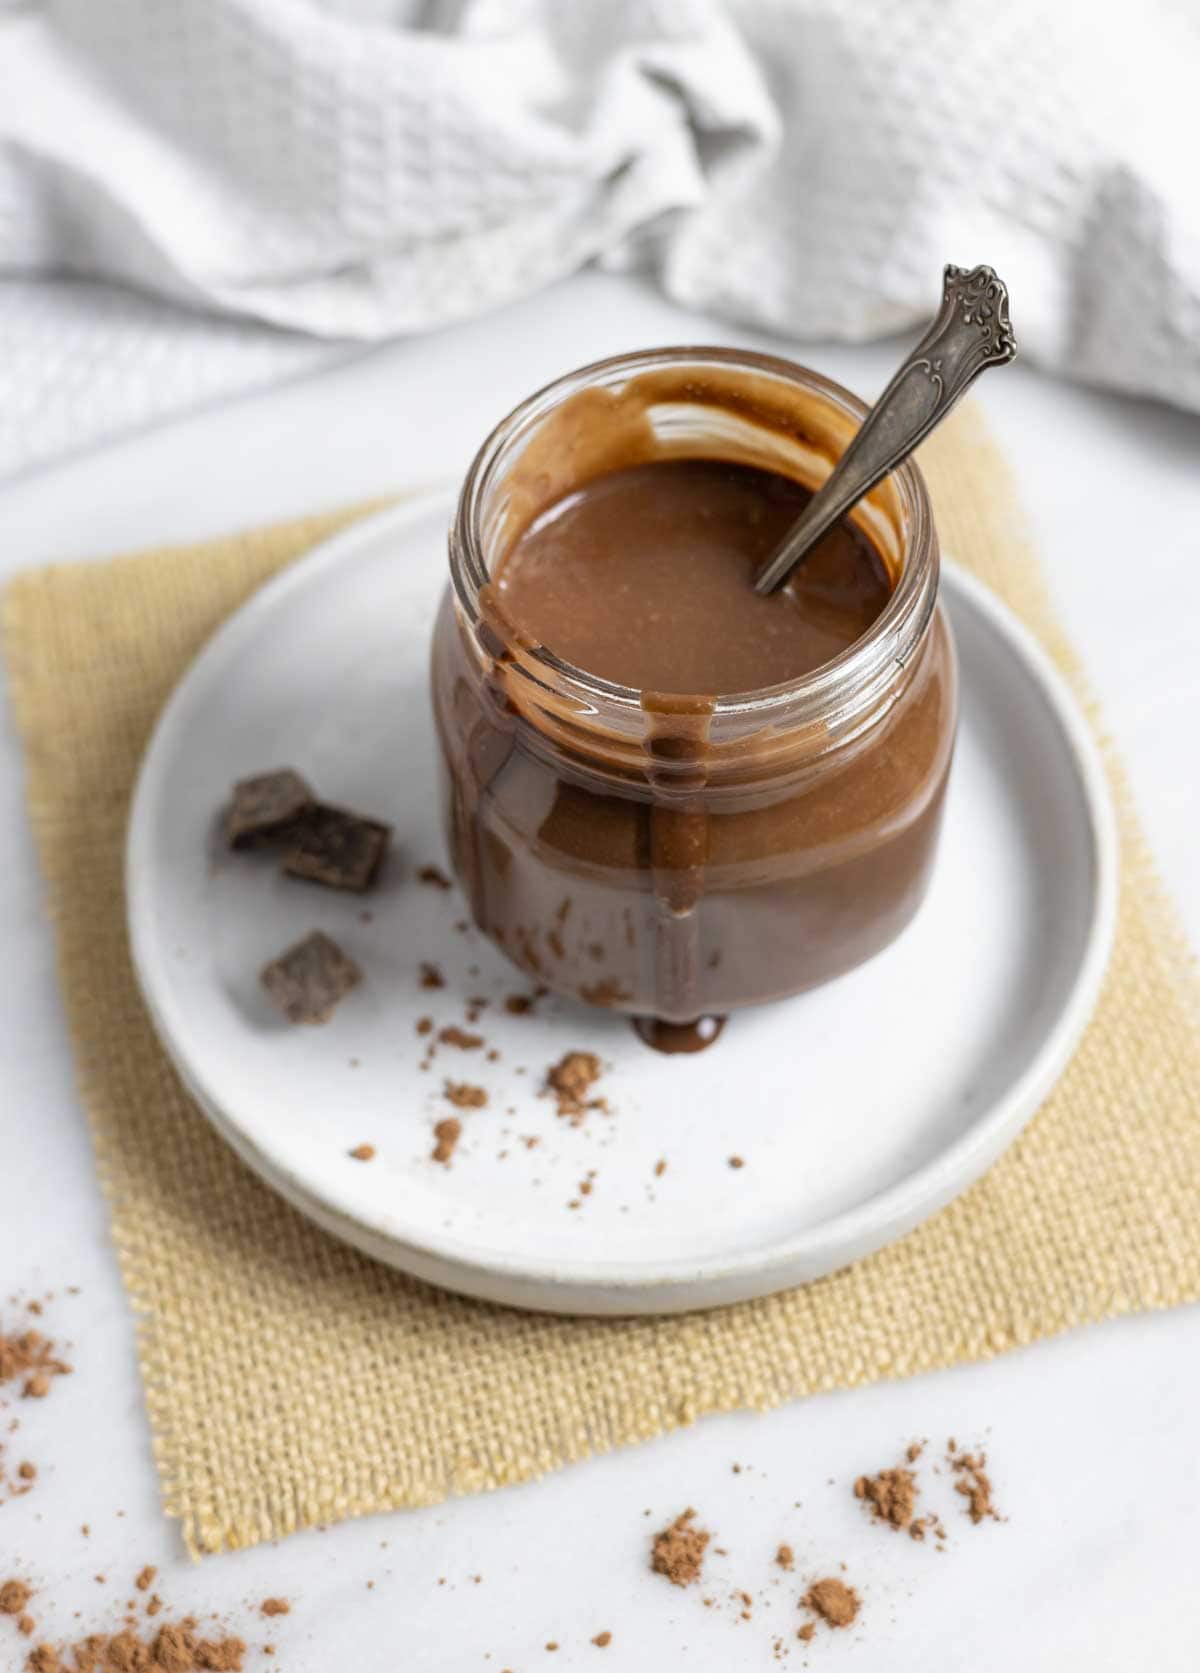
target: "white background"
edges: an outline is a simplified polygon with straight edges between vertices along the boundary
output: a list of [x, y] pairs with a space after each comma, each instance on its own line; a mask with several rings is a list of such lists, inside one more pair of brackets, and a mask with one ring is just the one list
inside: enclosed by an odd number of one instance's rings
[[[424, 1673], [428, 1669], [767, 1669], [779, 1634], [792, 1667], [914, 1669], [1195, 1669], [1200, 1663], [1200, 1452], [1196, 1419], [1200, 1309], [1117, 1321], [987, 1364], [725, 1419], [498, 1494], [351, 1524], [193, 1566], [160, 1510], [132, 1338], [72, 1070], [22, 791], [20, 750], [8, 710], [0, 753], [0, 922], [6, 974], [0, 1025], [0, 1296], [60, 1292], [45, 1321], [78, 1366], [45, 1403], [23, 1402], [11, 1455], [40, 1463], [36, 1491], [0, 1507], [0, 1580], [19, 1572], [41, 1588], [34, 1611], [52, 1639], [107, 1628], [143, 1562], [159, 1566], [158, 1590], [179, 1612], [217, 1610], [254, 1646], [272, 1640], [283, 1673]], [[587, 275], [485, 320], [369, 354], [342, 369], [127, 441], [0, 490], [0, 578], [28, 565], [184, 540], [461, 474], [481, 436], [521, 395], [575, 364], [624, 349], [674, 341], [745, 342], [792, 353], [872, 397], [898, 357], [895, 343], [855, 349], [776, 343], [683, 313], [626, 280]], [[1018, 364], [977, 391], [1017, 472], [1059, 608], [1085, 660], [1193, 946], [1200, 946], [1197, 719], [1200, 709], [1200, 418], [1058, 384]], [[970, 1527], [944, 1478], [926, 1474], [930, 1505], [947, 1513], [952, 1538], [945, 1554], [867, 1525], [847, 1488], [857, 1473], [895, 1462], [910, 1436], [987, 1442], [1005, 1523]], [[730, 1555], [710, 1558], [704, 1587], [678, 1591], [647, 1571], [648, 1533], [690, 1503]], [[865, 1599], [857, 1627], [796, 1644], [801, 1583], [843, 1563]], [[0, 1618], [0, 1670], [21, 1667], [25, 1642]], [[269, 1593], [292, 1598], [292, 1615], [267, 1625], [252, 1610]], [[770, 1559], [780, 1539], [796, 1548], [796, 1576], [781, 1578]], [[731, 1589], [755, 1594], [754, 1619], [741, 1622]], [[614, 1634], [607, 1651], [588, 1643], [603, 1628]]]

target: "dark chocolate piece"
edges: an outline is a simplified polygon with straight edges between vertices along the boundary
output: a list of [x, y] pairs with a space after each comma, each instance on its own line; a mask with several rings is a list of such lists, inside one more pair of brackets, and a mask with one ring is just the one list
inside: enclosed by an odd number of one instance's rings
[[303, 777], [293, 769], [281, 769], [241, 780], [235, 783], [232, 800], [225, 812], [224, 827], [226, 838], [231, 847], [240, 848], [285, 837], [293, 823], [316, 804], [315, 794]]
[[381, 865], [390, 837], [390, 826], [347, 810], [318, 803], [296, 825], [291, 833], [291, 842], [283, 860], [283, 870], [290, 875], [330, 887], [361, 892], [371, 886]]
[[298, 1024], [322, 1024], [329, 1021], [340, 1001], [363, 980], [361, 970], [330, 937], [319, 931], [315, 931], [263, 967], [260, 978], [263, 986], [289, 1021]]

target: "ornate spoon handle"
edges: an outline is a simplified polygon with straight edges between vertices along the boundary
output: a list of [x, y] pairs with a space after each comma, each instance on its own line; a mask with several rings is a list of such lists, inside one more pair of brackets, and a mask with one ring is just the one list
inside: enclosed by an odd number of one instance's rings
[[1010, 323], [1007, 289], [991, 267], [981, 266], [968, 270], [949, 265], [945, 268], [942, 304], [928, 331], [896, 372], [835, 467], [781, 546], [763, 567], [755, 581], [756, 591], [763, 595], [778, 589], [821, 537], [861, 497], [893, 470], [949, 412], [983, 369], [1010, 362], [1018, 351]]

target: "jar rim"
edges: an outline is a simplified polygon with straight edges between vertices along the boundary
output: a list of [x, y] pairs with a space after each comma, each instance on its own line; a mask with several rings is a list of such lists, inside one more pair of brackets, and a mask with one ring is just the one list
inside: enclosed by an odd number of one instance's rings
[[[910, 457], [885, 479], [895, 487], [906, 515], [904, 558], [898, 580], [885, 607], [867, 631], [834, 658], [796, 679], [714, 698], [711, 713], [714, 727], [723, 719], [762, 724], [786, 719], [790, 725], [820, 719], [831, 722], [845, 709], [859, 712], [875, 690], [909, 660], [928, 624], [936, 604], [938, 553], [929, 494], [918, 466]], [[569, 397], [594, 384], [657, 369], [712, 366], [772, 375], [821, 399], [861, 424], [870, 409], [865, 402], [831, 378], [786, 358], [750, 350], [704, 345], [680, 345], [632, 351], [592, 362], [556, 378], [532, 393], [500, 420], [479, 448], [463, 480], [450, 539], [450, 573], [458, 605], [474, 630], [483, 623], [480, 595], [492, 579], [483, 552], [482, 519], [485, 499], [507, 447]], [[605, 679], [561, 658], [545, 646], [533, 646], [522, 657], [523, 674], [582, 705], [603, 705], [609, 715], [643, 714], [641, 690]]]

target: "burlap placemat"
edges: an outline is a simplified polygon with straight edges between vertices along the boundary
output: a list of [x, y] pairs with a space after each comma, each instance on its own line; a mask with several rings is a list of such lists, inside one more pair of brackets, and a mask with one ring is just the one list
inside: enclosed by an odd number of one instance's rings
[[[58, 566], [20, 577], [6, 594], [5, 630], [12, 691], [27, 750], [29, 804], [48, 887], [71, 1035], [125, 1282], [138, 1317], [141, 1362], [165, 1504], [197, 1552], [250, 1544], [311, 1524], [508, 1484], [720, 1411], [975, 1360], [1102, 1317], [1200, 1296], [1200, 1010], [1189, 959], [1109, 752], [1121, 820], [1123, 881], [1117, 950], [1094, 1023], [1058, 1090], [1022, 1137], [977, 1187], [898, 1245], [812, 1287], [717, 1313], [663, 1321], [579, 1321], [524, 1315], [443, 1295], [376, 1265], [318, 1232], [248, 1174], [190, 1105], [159, 1049], [134, 987], [124, 932], [121, 866], [128, 793], [156, 713], [194, 652], [260, 583], [354, 514], [343, 513], [106, 563]], [[1021, 531], [1010, 481], [977, 416], [964, 410], [923, 451], [945, 547], [986, 581], [1034, 628], [1078, 689], [1079, 675]]]

